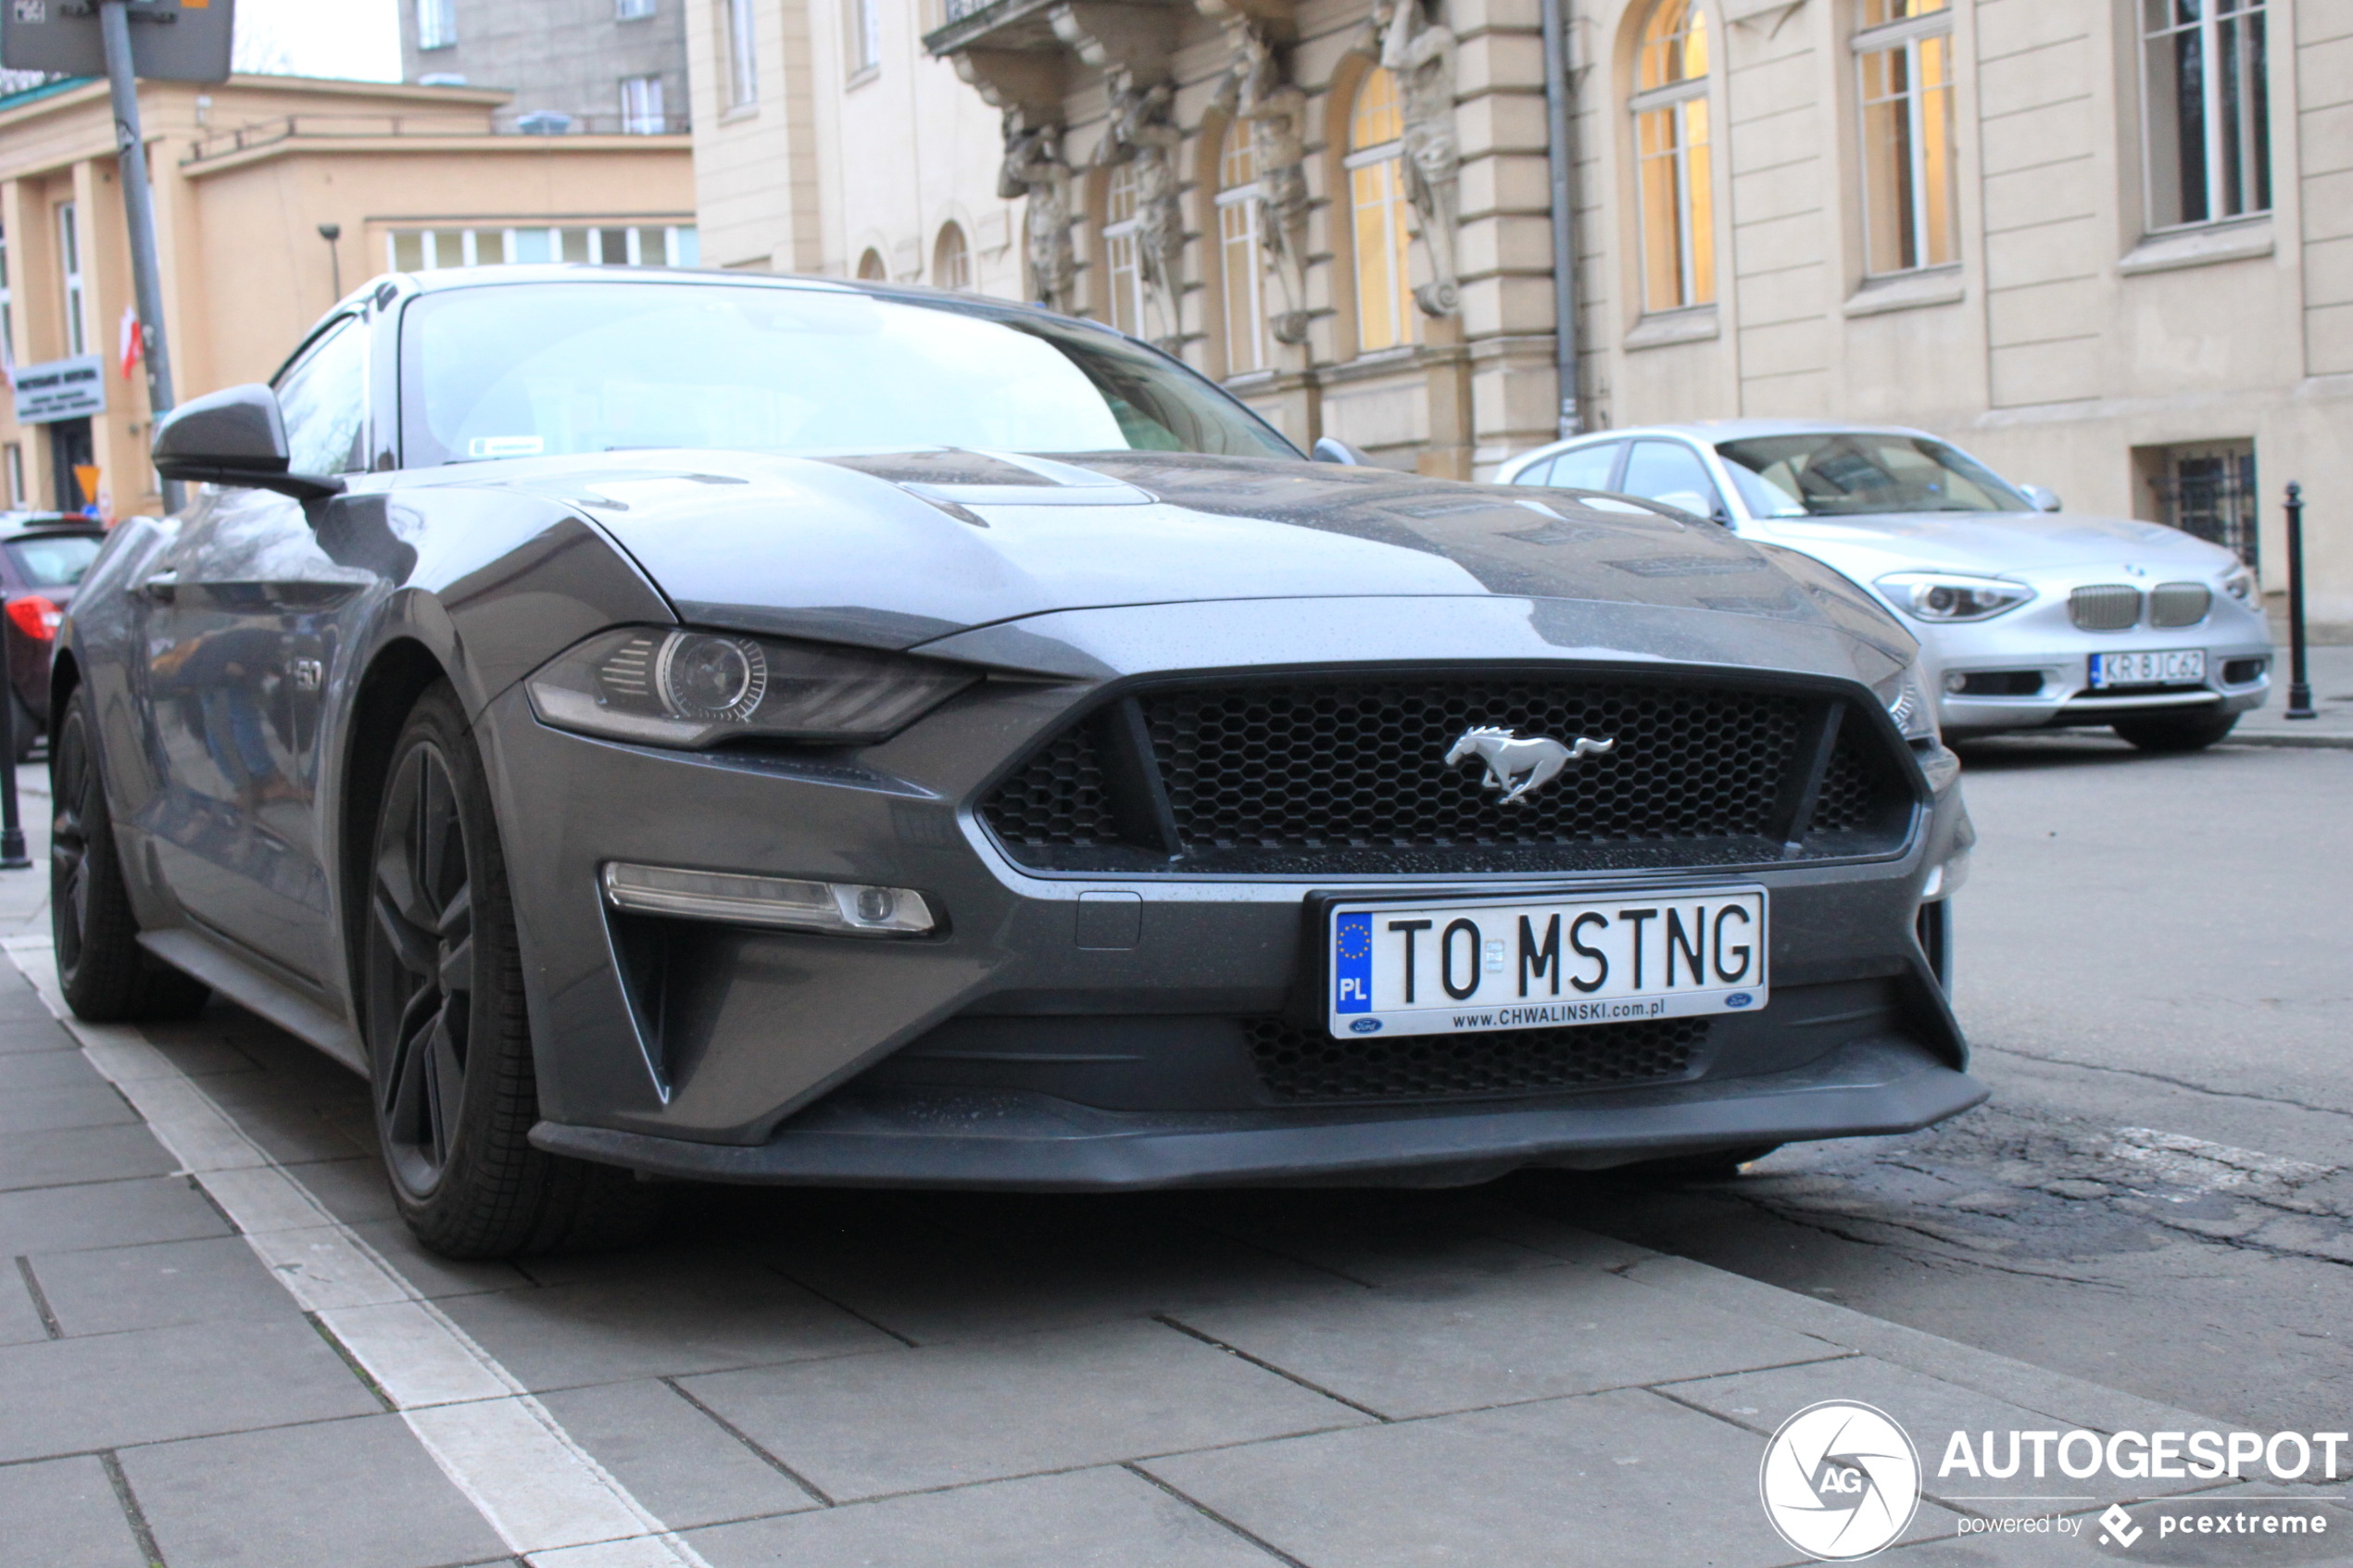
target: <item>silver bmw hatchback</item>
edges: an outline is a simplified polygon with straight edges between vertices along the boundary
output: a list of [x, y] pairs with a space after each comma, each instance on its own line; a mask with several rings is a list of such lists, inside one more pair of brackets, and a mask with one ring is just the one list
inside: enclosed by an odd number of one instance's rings
[[1958, 448], [1916, 429], [1739, 420], [1651, 426], [1601, 433], [1543, 446], [1504, 463], [1500, 483], [1625, 494], [1714, 519], [1745, 538], [1813, 556], [1875, 595], [1917, 634], [1944, 733], [1958, 737], [2043, 727], [2107, 726], [2145, 750], [2189, 751], [2213, 744], [2268, 696], [2272, 646], [2253, 575], [2232, 551], [2159, 523], [2065, 512], [2048, 492], [2009, 483]]

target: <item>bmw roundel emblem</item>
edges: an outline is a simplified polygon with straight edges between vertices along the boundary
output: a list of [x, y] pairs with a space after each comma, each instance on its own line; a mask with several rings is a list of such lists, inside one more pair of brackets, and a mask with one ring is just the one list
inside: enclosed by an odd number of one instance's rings
[[1368, 1035], [1379, 1031], [1383, 1026], [1382, 1021], [1375, 1018], [1359, 1018], [1351, 1022], [1350, 1027], [1353, 1032], [1362, 1035]]
[[1724, 998], [1724, 1004], [1727, 1008], [1737, 1009], [1748, 1007], [1754, 999], [1751, 994], [1743, 992], [1731, 994]]

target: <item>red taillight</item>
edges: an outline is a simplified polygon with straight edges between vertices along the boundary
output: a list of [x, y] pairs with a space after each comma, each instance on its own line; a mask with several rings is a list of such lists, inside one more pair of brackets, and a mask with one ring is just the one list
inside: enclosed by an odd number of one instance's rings
[[33, 595], [9, 600], [6, 608], [7, 616], [20, 633], [31, 639], [44, 641], [52, 639], [62, 620], [62, 610], [46, 597]]

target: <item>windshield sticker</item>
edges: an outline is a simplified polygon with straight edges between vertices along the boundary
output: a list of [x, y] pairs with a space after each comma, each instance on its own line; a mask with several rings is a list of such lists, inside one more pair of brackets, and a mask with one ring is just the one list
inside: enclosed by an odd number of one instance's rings
[[540, 456], [544, 448], [543, 437], [535, 435], [508, 435], [504, 436], [478, 436], [471, 439], [468, 445], [468, 456], [474, 458], [491, 458]]

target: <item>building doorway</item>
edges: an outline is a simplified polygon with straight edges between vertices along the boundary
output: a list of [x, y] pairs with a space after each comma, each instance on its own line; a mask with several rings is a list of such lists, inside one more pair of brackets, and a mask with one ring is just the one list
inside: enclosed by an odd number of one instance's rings
[[83, 496], [75, 471], [76, 468], [94, 464], [94, 449], [91, 420], [87, 416], [53, 421], [47, 426], [56, 508], [62, 512], [80, 513], [92, 500]]

